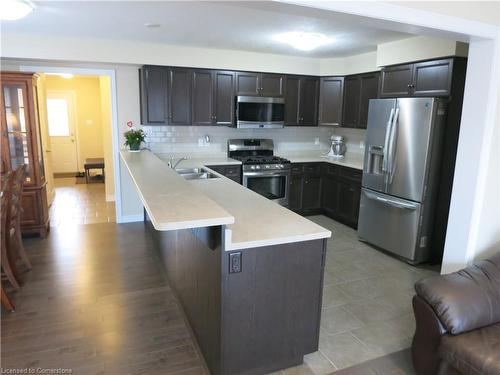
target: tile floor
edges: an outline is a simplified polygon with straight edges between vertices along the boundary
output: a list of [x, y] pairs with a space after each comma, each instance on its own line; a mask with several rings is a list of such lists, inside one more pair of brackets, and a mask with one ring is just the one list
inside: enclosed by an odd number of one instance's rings
[[[414, 267], [374, 249], [368, 245], [358, 241], [356, 231], [324, 216], [313, 216], [308, 218], [330, 230], [334, 233], [328, 245], [325, 273], [319, 351], [305, 357], [303, 365], [282, 371], [281, 374], [326, 374], [356, 365], [366, 361], [408, 348], [410, 345], [415, 326], [411, 304], [414, 283], [421, 278], [435, 274], [436, 271]], [[401, 374], [410, 373], [401, 371]]]
[[76, 179], [72, 177], [70, 178], [55, 178], [55, 197], [50, 209], [50, 223], [52, 227], [57, 227], [66, 225], [83, 224], [90, 224], [111, 222], [115, 222], [115, 207], [114, 202], [106, 202], [105, 195], [105, 183], [76, 184]]

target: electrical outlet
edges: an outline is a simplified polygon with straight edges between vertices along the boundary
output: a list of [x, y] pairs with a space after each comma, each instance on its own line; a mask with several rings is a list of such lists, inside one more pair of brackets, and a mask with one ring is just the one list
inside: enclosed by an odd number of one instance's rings
[[362, 150], [363, 149], [365, 148], [365, 142], [364, 141], [360, 141], [359, 146]]
[[241, 257], [242, 253], [240, 252], [229, 253], [229, 273], [237, 273], [241, 272], [242, 266], [241, 261]]
[[203, 138], [199, 138], [198, 141], [198, 145], [199, 147], [203, 147], [204, 146], [204, 142]]
[[315, 145], [319, 145], [320, 143], [319, 137], [315, 137], [314, 144]]

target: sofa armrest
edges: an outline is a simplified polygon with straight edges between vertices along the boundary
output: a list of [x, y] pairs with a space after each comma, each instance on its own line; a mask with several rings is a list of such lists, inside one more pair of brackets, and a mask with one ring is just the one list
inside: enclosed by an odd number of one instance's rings
[[445, 330], [439, 319], [430, 305], [422, 298], [417, 295], [413, 296], [413, 309], [416, 322], [416, 329], [412, 345], [412, 358], [414, 367], [418, 375], [433, 375], [438, 373], [440, 360], [438, 354], [438, 348], [441, 341], [441, 337]]

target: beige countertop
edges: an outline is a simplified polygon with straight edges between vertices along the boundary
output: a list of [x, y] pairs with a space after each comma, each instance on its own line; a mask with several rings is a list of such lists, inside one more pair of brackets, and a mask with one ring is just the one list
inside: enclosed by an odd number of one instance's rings
[[319, 162], [325, 162], [339, 165], [356, 169], [363, 170], [364, 154], [360, 153], [346, 153], [343, 158], [333, 158], [324, 156], [324, 152], [316, 151], [286, 152], [288, 151], [277, 151], [276, 155], [287, 159], [294, 163]]
[[131, 153], [127, 151], [121, 151], [120, 155], [136, 186], [138, 193], [155, 229], [162, 231], [230, 224], [234, 222], [234, 217], [222, 207], [167, 166], [165, 162], [149, 151], [145, 150], [138, 153]]
[[[149, 151], [142, 151], [136, 154], [121, 150], [121, 156], [136, 186], [144, 206], [156, 230], [172, 230], [221, 225], [226, 225], [225, 240], [225, 251], [326, 238], [331, 237], [331, 232], [303, 217], [273, 202], [229, 179], [222, 176], [218, 179], [198, 180], [187, 181], [166, 165], [169, 155], [165, 157], [157, 156]], [[220, 157], [191, 158], [180, 163], [178, 168], [191, 168], [205, 165], [240, 164], [236, 160]]]

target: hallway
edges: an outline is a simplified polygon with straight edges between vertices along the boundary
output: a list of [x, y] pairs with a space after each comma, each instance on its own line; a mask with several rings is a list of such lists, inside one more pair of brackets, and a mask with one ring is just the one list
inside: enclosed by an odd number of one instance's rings
[[75, 177], [68, 177], [66, 178], [54, 178], [55, 190], [55, 197], [50, 209], [50, 223], [51, 227], [69, 226], [73, 225], [115, 222], [115, 206], [114, 202], [106, 202], [105, 193], [105, 183], [76, 183]]

